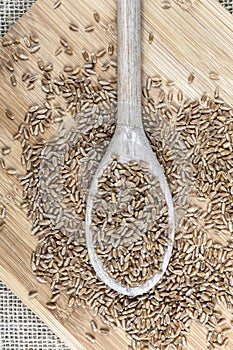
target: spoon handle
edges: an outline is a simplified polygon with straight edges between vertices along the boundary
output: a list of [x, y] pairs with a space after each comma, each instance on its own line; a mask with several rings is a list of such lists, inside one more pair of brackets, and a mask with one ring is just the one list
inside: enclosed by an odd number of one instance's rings
[[142, 127], [141, 104], [141, 42], [140, 38], [141, 32], [141, 0], [117, 0], [117, 17], [118, 39], [118, 103], [117, 124], [126, 124], [138, 127]]

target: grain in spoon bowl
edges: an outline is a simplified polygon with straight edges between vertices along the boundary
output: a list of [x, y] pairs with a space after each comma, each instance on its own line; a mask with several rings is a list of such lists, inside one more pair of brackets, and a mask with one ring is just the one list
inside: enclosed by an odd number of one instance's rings
[[160, 188], [159, 181], [149, 173], [148, 164], [144, 162], [139, 163], [133, 160], [126, 163], [120, 162], [116, 156], [105, 170], [99, 180], [97, 192], [93, 201], [91, 229], [93, 233], [93, 241], [96, 252], [101, 260], [104, 268], [111, 277], [124, 286], [129, 287], [135, 287], [143, 284], [156, 273], [163, 273], [162, 266], [164, 258], [164, 254], [170, 242], [169, 238], [171, 230], [169, 223], [168, 209], [165, 198]]

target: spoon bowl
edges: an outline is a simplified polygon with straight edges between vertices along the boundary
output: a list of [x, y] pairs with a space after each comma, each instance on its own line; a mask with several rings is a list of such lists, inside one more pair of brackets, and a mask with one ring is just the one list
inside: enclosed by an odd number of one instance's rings
[[[123, 125], [121, 124], [116, 127], [116, 130], [112, 140], [93, 178], [87, 201], [85, 229], [86, 229], [86, 242], [91, 263], [98, 277], [107, 285], [119, 293], [133, 297], [147, 292], [157, 284], [162, 277], [167, 268], [172, 253], [174, 238], [175, 223], [174, 214], [174, 210], [172, 198], [163, 170], [151, 148], [148, 140], [142, 128], [135, 127], [131, 125]], [[93, 200], [97, 192], [99, 179], [107, 167], [117, 155], [118, 162], [125, 163], [134, 160], [139, 163], [142, 161], [148, 164], [149, 168], [148, 169], [149, 173], [159, 180], [161, 191], [165, 197], [165, 200], [168, 207], [169, 226], [170, 228], [169, 237], [169, 243], [163, 258], [162, 271], [158, 273], [155, 273], [153, 277], [148, 279], [147, 282], [137, 287], [127, 287], [123, 286], [108, 274], [105, 269], [101, 260], [96, 251], [93, 239], [93, 233], [91, 229], [93, 206]]]

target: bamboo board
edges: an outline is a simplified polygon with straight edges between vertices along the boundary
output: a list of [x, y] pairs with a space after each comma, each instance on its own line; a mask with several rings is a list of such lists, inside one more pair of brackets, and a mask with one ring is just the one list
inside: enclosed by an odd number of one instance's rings
[[[175, 80], [177, 89], [181, 89], [191, 98], [198, 98], [203, 92], [212, 93], [216, 85], [220, 85], [222, 97], [232, 106], [233, 66], [232, 62], [233, 42], [233, 17], [214, 0], [194, 0], [191, 8], [184, 12], [174, 1], [170, 10], [162, 10], [160, 0], [143, 0], [143, 70], [146, 75], [160, 74], [165, 80]], [[36, 33], [39, 37], [41, 45], [40, 52], [30, 56], [29, 61], [21, 61], [16, 63], [16, 75], [19, 79], [16, 88], [10, 85], [9, 74], [3, 66], [9, 52], [8, 48], [0, 47], [0, 146], [7, 145], [12, 147], [12, 153], [6, 157], [6, 165], [15, 167], [19, 174], [23, 174], [24, 170], [20, 162], [20, 143], [13, 140], [12, 136], [16, 131], [18, 126], [23, 120], [25, 112], [31, 104], [43, 102], [43, 93], [38, 85], [33, 91], [27, 91], [20, 78], [27, 68], [32, 72], [38, 72], [36, 61], [39, 56], [54, 64], [54, 71], [58, 74], [64, 65], [69, 63], [76, 64], [81, 61], [81, 48], [96, 50], [105, 47], [112, 39], [111, 34], [103, 34], [103, 28], [96, 23], [94, 33], [84, 34], [82, 30], [76, 33], [68, 29], [70, 22], [78, 23], [79, 27], [83, 28], [93, 22], [93, 10], [99, 11], [101, 18], [101, 23], [109, 23], [116, 15], [116, 2], [112, 0], [65, 0], [58, 9], [53, 10], [53, 1], [38, 0], [31, 10], [18, 21], [8, 33], [7, 37], [18, 36], [22, 37], [32, 32]], [[90, 330], [90, 321], [92, 317], [89, 310], [79, 309], [67, 320], [59, 318], [55, 311], [49, 311], [44, 306], [50, 295], [49, 287], [38, 283], [32, 273], [30, 267], [30, 254], [36, 246], [36, 239], [30, 235], [31, 223], [27, 220], [26, 213], [20, 208], [21, 192], [19, 182], [15, 176], [7, 175], [4, 170], [0, 168], [0, 191], [1, 201], [7, 208], [6, 224], [0, 234], [0, 277], [19, 297], [26, 304], [60, 337], [73, 349], [127, 349], [128, 340], [121, 330], [112, 331], [109, 337], [98, 335], [96, 344], [92, 345], [86, 340], [84, 333]], [[193, 325], [192, 334], [188, 341], [188, 350], [205, 349], [205, 330], [199, 326]], [[59, 44], [60, 37], [65, 37], [74, 49], [74, 56], [62, 55], [55, 57], [54, 53]], [[28, 299], [28, 290], [38, 289], [40, 295], [35, 299]], [[220, 81], [213, 81], [209, 79], [209, 71], [215, 71], [219, 73]], [[5, 116], [5, 111], [9, 107], [15, 116], [15, 121], [8, 120]], [[187, 80], [190, 72], [195, 72], [195, 83], [190, 85]], [[151, 30], [154, 34], [154, 40], [152, 44], [148, 44], [148, 34]], [[226, 350], [233, 349], [233, 334]], [[224, 309], [224, 313], [229, 319], [229, 315]], [[47, 132], [46, 137], [51, 136]]]

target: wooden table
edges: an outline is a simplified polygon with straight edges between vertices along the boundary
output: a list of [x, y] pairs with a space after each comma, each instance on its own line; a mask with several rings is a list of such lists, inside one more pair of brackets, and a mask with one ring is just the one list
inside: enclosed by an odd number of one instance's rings
[[[143, 4], [143, 66], [144, 78], [156, 73], [162, 76], [164, 80], [174, 80], [176, 84], [175, 89], [182, 89], [189, 98], [199, 97], [203, 92], [213, 92], [216, 85], [220, 85], [222, 97], [230, 104], [232, 103], [233, 69], [232, 59], [233, 47], [233, 17], [214, 0], [192, 0], [193, 6], [184, 11], [174, 0], [171, 8], [166, 10], [161, 7], [161, 1], [145, 0]], [[41, 48], [37, 53], [29, 55], [29, 60], [15, 62], [15, 74], [18, 82], [16, 88], [11, 85], [8, 71], [5, 67], [11, 48], [10, 46], [0, 47], [0, 146], [7, 145], [12, 148], [11, 155], [4, 157], [6, 165], [16, 167], [18, 175], [26, 172], [20, 162], [21, 148], [19, 141], [13, 141], [13, 137], [29, 106], [34, 103], [42, 103], [44, 94], [38, 85], [34, 90], [27, 91], [21, 79], [22, 73], [27, 69], [38, 74], [37, 58], [41, 57], [54, 64], [54, 70], [57, 74], [65, 64], [81, 62], [81, 49], [101, 49], [117, 39], [110, 32], [104, 32], [102, 24], [108, 25], [116, 16], [116, 3], [112, 0], [63, 0], [61, 6], [53, 10], [54, 1], [39, 0], [10, 30], [6, 38], [21, 37], [32, 32], [39, 36]], [[1, 201], [7, 208], [6, 222], [0, 233], [0, 277], [28, 307], [34, 311], [51, 329], [73, 349], [127, 349], [128, 340], [122, 330], [112, 331], [109, 337], [98, 335], [96, 345], [91, 345], [83, 334], [90, 329], [91, 314], [89, 310], [79, 309], [67, 320], [59, 319], [55, 311], [49, 311], [45, 306], [45, 302], [49, 299], [50, 291], [48, 286], [37, 282], [30, 269], [30, 256], [37, 243], [35, 238], [30, 234], [31, 222], [27, 219], [25, 210], [20, 207], [21, 199], [21, 189], [17, 176], [8, 175], [4, 169], [0, 169], [0, 191]], [[195, 324], [192, 328], [192, 334], [189, 340], [188, 350], [205, 349], [205, 330]], [[75, 53], [71, 56], [62, 54], [58, 56], [54, 55], [61, 37], [66, 38]], [[219, 72], [220, 78], [217, 82], [209, 79], [209, 71]], [[34, 299], [28, 299], [28, 290], [38, 289], [39, 295]], [[85, 33], [83, 28], [94, 22], [95, 29], [94, 33]], [[93, 17], [94, 9], [101, 14], [101, 24], [95, 23]], [[78, 23], [79, 33], [69, 30], [69, 23]], [[15, 117], [14, 121], [5, 117], [5, 109], [10, 109]], [[191, 72], [195, 72], [195, 84], [188, 84], [188, 77]], [[150, 32], [154, 32], [154, 41], [149, 45], [148, 38]], [[233, 349], [233, 335], [226, 350]], [[52, 127], [45, 135], [47, 139], [53, 131]]]

